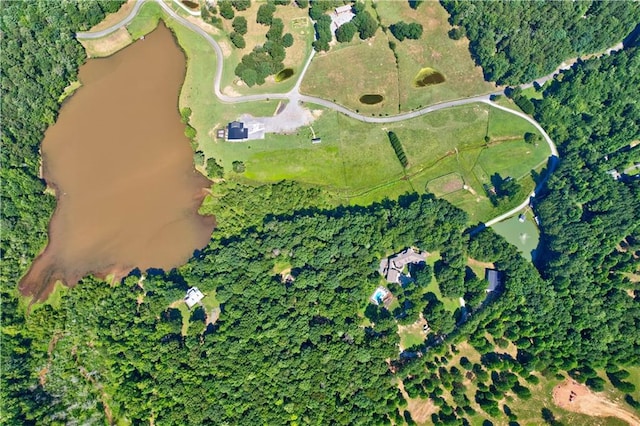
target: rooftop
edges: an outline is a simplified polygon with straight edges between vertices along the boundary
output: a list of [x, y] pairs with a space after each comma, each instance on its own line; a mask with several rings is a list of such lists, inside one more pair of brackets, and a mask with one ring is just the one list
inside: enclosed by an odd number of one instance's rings
[[227, 127], [227, 134], [226, 141], [245, 141], [248, 137], [248, 129], [244, 128], [244, 123], [238, 121], [234, 121], [229, 123]]
[[502, 285], [502, 272], [496, 270], [490, 269], [486, 269], [486, 279], [489, 283], [488, 287], [486, 291], [490, 292], [498, 290]]
[[417, 264], [425, 262], [428, 253], [420, 253], [415, 251], [411, 248], [407, 248], [407, 249], [387, 259], [383, 259], [380, 263], [379, 273], [386, 278], [388, 282], [400, 283], [403, 277], [405, 276], [402, 271], [407, 264]]
[[194, 306], [204, 298], [204, 294], [196, 287], [191, 287], [187, 292], [185, 298], [184, 297], [185, 302], [188, 307], [188, 308], [192, 308]]

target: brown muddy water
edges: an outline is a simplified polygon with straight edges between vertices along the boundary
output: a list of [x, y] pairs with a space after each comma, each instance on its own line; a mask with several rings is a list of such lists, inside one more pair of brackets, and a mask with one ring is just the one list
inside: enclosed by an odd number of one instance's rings
[[142, 270], [153, 268], [169, 269], [185, 263], [196, 249], [206, 246], [215, 225], [214, 218], [201, 216], [196, 213], [211, 182], [194, 170], [192, 151], [178, 112], [178, 97], [185, 74], [185, 57], [168, 29], [161, 24], [153, 33], [120, 52], [106, 59], [91, 59], [81, 67], [79, 77], [83, 85], [62, 107], [57, 122], [47, 130], [42, 146], [44, 179], [57, 191], [57, 207], [49, 227], [49, 244], [19, 284], [21, 294], [34, 296], [34, 300], [45, 300], [58, 279], [71, 287], [84, 276], [91, 274], [103, 277], [113, 273], [119, 279], [136, 267]]

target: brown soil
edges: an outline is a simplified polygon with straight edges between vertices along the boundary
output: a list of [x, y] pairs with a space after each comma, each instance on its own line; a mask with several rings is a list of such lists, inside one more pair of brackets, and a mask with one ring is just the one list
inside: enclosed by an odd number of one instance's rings
[[185, 58], [166, 26], [161, 25], [151, 35], [107, 59], [91, 60], [81, 67], [79, 76], [83, 86], [63, 105], [57, 123], [47, 130], [42, 146], [43, 175], [49, 185], [57, 190], [57, 207], [49, 227], [49, 244], [19, 284], [20, 292], [36, 301], [46, 299], [58, 279], [71, 287], [84, 276], [91, 274], [102, 277], [112, 274], [118, 280], [137, 267], [143, 270], [151, 268], [171, 269], [186, 262], [196, 250], [206, 245], [215, 224], [213, 216], [203, 217], [197, 213], [210, 182], [193, 169], [193, 154], [177, 109], [178, 96], [185, 75]]
[[469, 257], [467, 262], [469, 266], [475, 267], [473, 266], [475, 266], [487, 269], [495, 269], [495, 267], [494, 263], [488, 262], [482, 262]]
[[553, 393], [553, 397], [555, 404], [564, 409], [571, 411], [599, 417], [616, 417], [626, 422], [632, 426], [640, 425], [640, 418], [637, 416], [625, 410], [618, 405], [610, 401], [604, 396], [591, 392], [587, 387], [569, 379], [554, 388]]

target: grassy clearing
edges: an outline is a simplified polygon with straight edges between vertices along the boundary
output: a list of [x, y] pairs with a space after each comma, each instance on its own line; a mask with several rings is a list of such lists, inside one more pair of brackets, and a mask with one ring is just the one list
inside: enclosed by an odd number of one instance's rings
[[463, 189], [464, 182], [460, 174], [456, 173], [451, 173], [432, 180], [427, 184], [428, 191], [438, 196], [439, 196], [453, 192]]
[[426, 336], [423, 330], [423, 325], [427, 323], [423, 319], [419, 319], [416, 323], [406, 326], [399, 326], [399, 330], [400, 342], [401, 347], [405, 349], [424, 343]]
[[[226, 165], [235, 160], [244, 161], [246, 166], [245, 178], [251, 181], [268, 182], [290, 179], [321, 186], [344, 201], [356, 204], [367, 204], [387, 197], [394, 198], [408, 191], [422, 192], [429, 189], [469, 211], [472, 221], [487, 219], [510, 206], [493, 207], [486, 196], [482, 184], [494, 173], [521, 179], [521, 184], [527, 189], [534, 186], [528, 172], [546, 158], [549, 149], [544, 145], [535, 148], [521, 141], [523, 124], [495, 125], [503, 135], [513, 132], [506, 140], [493, 142], [488, 147], [484, 141], [489, 120], [507, 120], [508, 116], [499, 114], [490, 116], [487, 104], [477, 104], [434, 112], [426, 116], [385, 126], [360, 122], [333, 111], [325, 110], [312, 126], [322, 140], [321, 144], [310, 144], [311, 129], [303, 128], [293, 135], [269, 135], [263, 140], [237, 144], [215, 142], [204, 152], [217, 158], [223, 158]], [[398, 162], [385, 133], [392, 129], [401, 140], [410, 163], [406, 172]], [[442, 188], [433, 187], [434, 180], [453, 173], [456, 177], [457, 188], [462, 181], [470, 189], [445, 192]], [[512, 115], [511, 120], [524, 121]], [[476, 175], [476, 171], [482, 171], [479, 179]], [[514, 200], [514, 206], [522, 200]]]
[[[362, 41], [355, 36], [353, 41], [345, 46], [327, 53], [318, 53], [314, 58], [305, 76], [300, 89], [302, 93], [321, 97], [336, 102], [349, 108], [367, 115], [387, 114], [392, 115], [397, 114], [399, 101], [397, 84], [398, 74], [393, 54], [388, 45], [388, 38], [380, 29], [371, 40]], [[378, 94], [384, 97], [383, 102], [373, 105], [365, 105], [359, 101], [360, 97], [368, 94]]]
[[129, 24], [126, 28], [133, 39], [138, 39], [154, 30], [157, 26], [160, 18], [165, 16], [165, 15], [160, 6], [154, 2], [149, 2], [141, 7], [136, 16]]
[[[335, 101], [353, 109], [359, 109], [365, 113], [392, 114], [401, 111], [407, 111], [453, 99], [457, 99], [495, 91], [495, 85], [484, 81], [482, 70], [473, 63], [468, 48], [468, 40], [452, 41], [447, 34], [451, 27], [448, 22], [448, 14], [438, 2], [426, 2], [415, 10], [411, 9], [407, 2], [376, 2], [376, 11], [385, 27], [401, 20], [422, 23], [424, 30], [421, 39], [399, 42], [389, 33], [378, 30], [371, 44], [357, 40], [345, 45], [337, 44], [329, 53], [317, 55], [301, 87], [304, 92]], [[446, 81], [438, 85], [416, 88], [413, 83], [416, 76], [424, 67], [431, 67], [445, 75]], [[378, 92], [386, 97], [386, 105], [364, 106], [358, 102], [360, 95]], [[395, 42], [398, 57], [398, 68], [388, 42]], [[380, 88], [384, 88], [384, 93], [380, 93]]]
[[241, 61], [242, 57], [252, 51], [255, 46], [263, 44], [266, 40], [266, 34], [270, 27], [256, 23], [257, 10], [262, 2], [254, 2], [251, 7], [244, 11], [236, 12], [236, 16], [244, 16], [247, 20], [247, 33], [244, 37], [247, 45], [244, 49], [238, 49], [232, 46], [227, 35], [233, 31], [232, 20], [223, 20], [223, 33], [212, 34], [217, 41], [222, 45], [225, 58], [221, 86], [221, 90], [228, 95], [236, 95], [270, 93], [284, 93], [292, 89], [311, 51], [311, 44], [313, 40], [313, 27], [305, 9], [300, 9], [293, 3], [287, 6], [278, 6], [273, 17], [282, 19], [285, 28], [284, 33], [290, 32], [294, 39], [293, 45], [286, 49], [286, 57], [283, 62], [284, 66], [294, 70], [294, 76], [282, 82], [276, 82], [272, 76], [267, 79], [264, 85], [249, 88], [235, 75], [234, 70]]
[[83, 46], [89, 58], [96, 58], [109, 56], [124, 48], [132, 43], [133, 39], [129, 33], [125, 28], [120, 28], [109, 35], [98, 39], [79, 39], [79, 41]]
[[[521, 141], [525, 131], [535, 131], [525, 121], [484, 104], [475, 104], [439, 111], [414, 119], [385, 126], [360, 122], [333, 111], [308, 105], [320, 117], [312, 124], [316, 134], [322, 138], [322, 144], [310, 144], [312, 134], [310, 128], [302, 128], [292, 135], [269, 135], [263, 140], [240, 143], [229, 143], [215, 139], [215, 130], [244, 113], [260, 116], [272, 116], [280, 103], [274, 100], [231, 105], [219, 102], [212, 91], [216, 57], [212, 48], [202, 37], [170, 19], [165, 19], [187, 55], [188, 66], [179, 102], [180, 109], [189, 106], [193, 112], [189, 122], [198, 131], [196, 142], [207, 158], [213, 157], [219, 160], [228, 172], [227, 177], [250, 183], [260, 183], [291, 179], [325, 188], [333, 198], [344, 203], [367, 204], [387, 198], [394, 198], [408, 191], [425, 191], [429, 182], [444, 175], [456, 173], [469, 188], [448, 193], [443, 196], [469, 212], [471, 222], [487, 219], [511, 207], [506, 204], [494, 209], [484, 193], [482, 182], [494, 173], [522, 178], [522, 187], [534, 187], [531, 178], [525, 175], [549, 154], [545, 144], [535, 149]], [[152, 30], [163, 15], [156, 3], [145, 4], [128, 29], [135, 36]], [[389, 130], [396, 132], [404, 147], [410, 166], [405, 171], [396, 159], [387, 136]], [[335, 53], [348, 52], [352, 49], [369, 49], [368, 43], [358, 41], [340, 49]], [[230, 171], [232, 161], [245, 162], [246, 172], [240, 176]], [[292, 18], [289, 23], [293, 27], [304, 28], [301, 18]], [[283, 13], [298, 10], [286, 7], [277, 9]], [[487, 145], [484, 140], [488, 131], [492, 141]], [[382, 40], [381, 31], [375, 39]], [[514, 200], [514, 206], [522, 200]]]

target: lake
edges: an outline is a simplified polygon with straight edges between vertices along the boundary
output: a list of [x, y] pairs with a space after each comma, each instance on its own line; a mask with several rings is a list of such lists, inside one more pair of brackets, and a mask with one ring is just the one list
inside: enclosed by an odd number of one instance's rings
[[198, 215], [198, 210], [211, 182], [195, 170], [190, 142], [185, 136], [178, 109], [179, 94], [185, 75], [186, 59], [169, 30], [161, 24], [151, 35], [108, 58], [90, 60], [81, 67], [79, 76], [82, 86], [62, 107], [57, 122], [47, 130], [42, 145], [43, 177], [56, 192], [57, 206], [49, 226], [49, 243], [18, 286], [22, 294], [44, 301], [58, 280], [71, 287], [89, 273], [103, 278], [111, 274], [119, 280], [135, 268], [157, 268], [167, 270], [183, 264], [198, 250], [207, 244], [215, 225], [214, 217]]

